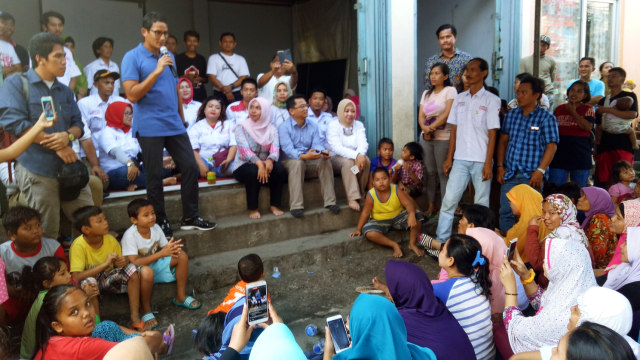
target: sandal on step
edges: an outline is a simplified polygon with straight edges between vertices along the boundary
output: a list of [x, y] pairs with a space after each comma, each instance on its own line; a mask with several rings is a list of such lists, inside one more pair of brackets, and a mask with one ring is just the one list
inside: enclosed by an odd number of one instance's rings
[[162, 336], [162, 339], [163, 343], [167, 345], [167, 355], [171, 354], [175, 338], [175, 333], [174, 324], [170, 324], [165, 331]]
[[155, 324], [150, 326], [151, 330], [155, 330], [160, 327], [157, 321], [157, 320], [152, 312], [151, 312], [144, 314], [141, 318], [141, 319], [145, 326], [146, 328], [147, 323], [154, 321], [156, 322]]
[[192, 306], [192, 303], [196, 302], [197, 300], [191, 296], [187, 296], [185, 300], [181, 303], [179, 302], [174, 298], [173, 297], [172, 303], [177, 306], [186, 308], [190, 310], [194, 310], [200, 308], [202, 304], [198, 301], [198, 305], [196, 306]]

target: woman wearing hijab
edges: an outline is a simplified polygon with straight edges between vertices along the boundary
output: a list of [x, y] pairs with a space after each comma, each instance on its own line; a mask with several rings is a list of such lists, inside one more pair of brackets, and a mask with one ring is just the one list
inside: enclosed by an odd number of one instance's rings
[[421, 268], [414, 264], [402, 261], [389, 260], [386, 265], [385, 274], [388, 285], [383, 285], [376, 277], [373, 282], [377, 288], [382, 288], [390, 296], [404, 321], [407, 331], [407, 339], [410, 343], [431, 349], [435, 354], [437, 358], [470, 359], [475, 357], [474, 350], [466, 333], [441, 300], [434, 295], [432, 286], [427, 275]]
[[294, 336], [290, 330], [285, 324], [281, 323], [274, 323], [266, 328], [260, 335], [253, 346], [248, 360], [307, 360], [306, 356], [296, 341]]
[[[123, 190], [132, 191], [146, 186], [144, 169], [141, 166], [137, 159], [140, 152], [141, 151], [137, 140], [130, 131], [132, 118], [132, 105], [125, 102], [115, 102], [109, 105], [105, 113], [106, 127], [98, 133], [99, 153], [100, 166], [107, 174], [109, 178], [109, 190]], [[163, 185], [176, 184], [176, 177], [170, 177], [170, 171], [166, 171]]]
[[366, 156], [368, 145], [365, 128], [362, 122], [356, 120], [356, 106], [352, 100], [344, 99], [339, 103], [337, 112], [338, 116], [338, 121], [331, 121], [327, 127], [326, 139], [328, 143], [328, 149], [333, 156], [331, 158], [334, 173], [340, 173], [341, 175], [350, 208], [356, 211], [360, 211], [360, 206], [359, 201], [362, 197], [369, 179], [370, 160]]
[[[501, 278], [505, 291], [505, 307], [503, 318], [513, 353], [537, 350], [544, 346], [555, 346], [567, 330], [566, 326], [571, 314], [570, 308], [577, 303], [577, 297], [589, 288], [596, 285], [589, 254], [586, 247], [586, 239], [575, 218], [576, 208], [566, 196], [558, 194], [545, 197], [543, 218], [546, 225], [552, 232], [545, 238], [543, 268], [549, 283], [546, 292], [534, 282], [535, 274], [527, 268], [517, 252], [511, 263], [504, 261], [501, 268]], [[517, 289], [511, 265], [525, 286], [525, 291], [532, 305], [537, 312], [535, 316], [525, 318], [517, 305]]]
[[581, 195], [576, 204], [577, 210], [585, 212], [585, 218], [581, 225], [589, 242], [594, 259], [593, 267], [596, 269], [601, 269], [606, 267], [610, 261], [614, 253], [617, 242], [617, 235], [610, 230], [611, 218], [616, 214], [616, 207], [607, 191], [601, 188], [592, 186], [581, 189]]
[[246, 119], [236, 126], [234, 131], [237, 145], [237, 151], [232, 166], [233, 175], [237, 180], [245, 185], [249, 218], [258, 220], [261, 216], [258, 207], [258, 200], [259, 192], [261, 184], [270, 185], [270, 211], [276, 216], [281, 216], [284, 212], [280, 209], [283, 188], [287, 175], [285, 168], [278, 162], [279, 156], [279, 140], [277, 131], [271, 120], [271, 105], [268, 100], [259, 97], [252, 99], [249, 103], [249, 115]]
[[[571, 307], [571, 316], [567, 328], [570, 332], [585, 322], [590, 322], [605, 326], [622, 336], [630, 346], [636, 358], [640, 356], [640, 344], [633, 339], [626, 335], [632, 327], [632, 311], [630, 303], [624, 296], [617, 292], [610, 289], [603, 288], [595, 286], [589, 289], [577, 297], [577, 304]], [[551, 358], [553, 346], [546, 346], [537, 351], [526, 352], [515, 355], [511, 360], [547, 360]]]
[[621, 250], [621, 263], [617, 265], [606, 274], [597, 279], [598, 283], [605, 287], [619, 292], [628, 298], [631, 303], [634, 310], [640, 308], [640, 228], [636, 227], [632, 227], [627, 230], [627, 241], [620, 246]]
[[349, 322], [349, 328], [352, 341], [351, 347], [338, 354], [335, 353], [329, 331], [326, 327], [324, 360], [332, 359], [337, 360], [359, 359], [378, 360], [400, 359], [405, 360], [435, 360], [436, 356], [430, 349], [419, 346], [407, 341], [407, 332], [403, 319], [394, 305], [387, 299], [377, 295], [361, 294], [356, 299], [350, 313]]
[[184, 77], [179, 78], [178, 89], [182, 103], [184, 120], [186, 124], [186, 127], [191, 127], [197, 120], [198, 116], [198, 112], [202, 104], [202, 103], [193, 99], [194, 92], [192, 82], [188, 79]]
[[612, 232], [619, 234], [619, 239], [615, 250], [611, 260], [607, 266], [603, 271], [596, 271], [596, 275], [607, 273], [613, 268], [621, 263], [621, 246], [627, 242], [627, 229], [634, 227], [640, 226], [640, 199], [634, 199], [632, 200], [624, 201], [616, 208], [616, 214], [612, 220], [611, 228]]
[[293, 95], [293, 94], [288, 81], [280, 81], [275, 84], [272, 105], [272, 121], [276, 129], [282, 122], [291, 116], [286, 108], [286, 103], [287, 99]]
[[[512, 228], [508, 230], [504, 240], [507, 246], [512, 239], [518, 239], [517, 244], [518, 251], [525, 262], [531, 262], [529, 255], [525, 248], [529, 232], [535, 235], [538, 244], [542, 242], [548, 232], [546, 228], [542, 223], [533, 228], [529, 228], [530, 222], [532, 218], [540, 217], [542, 214], [542, 197], [540, 193], [528, 185], [524, 184], [520, 184], [512, 188], [506, 195], [510, 202], [514, 215], [518, 217], [518, 221]], [[539, 269], [532, 263], [536, 271], [541, 271], [541, 266]]]

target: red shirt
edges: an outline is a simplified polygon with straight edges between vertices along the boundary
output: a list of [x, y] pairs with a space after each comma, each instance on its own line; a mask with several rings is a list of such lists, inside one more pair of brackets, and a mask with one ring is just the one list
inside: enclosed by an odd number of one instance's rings
[[[582, 129], [578, 126], [575, 119], [569, 112], [566, 107], [566, 104], [562, 104], [556, 108], [555, 113], [558, 123], [559, 136], [571, 136], [590, 137], [590, 132]], [[590, 122], [595, 122], [595, 114], [592, 106], [588, 104], [584, 104], [576, 109], [576, 112]]]
[[[75, 337], [55, 336], [50, 338], [47, 346], [45, 352], [44, 360], [102, 360], [106, 353], [119, 343], [104, 340], [99, 338], [85, 337]], [[39, 350], [34, 359], [40, 360], [42, 355], [42, 350]]]

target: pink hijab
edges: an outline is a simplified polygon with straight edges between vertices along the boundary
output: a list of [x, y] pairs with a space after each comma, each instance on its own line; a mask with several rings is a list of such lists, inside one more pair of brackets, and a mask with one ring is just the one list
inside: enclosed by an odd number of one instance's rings
[[475, 227], [466, 229], [466, 234], [473, 237], [480, 243], [482, 250], [482, 254], [489, 259], [490, 278], [492, 283], [490, 301], [492, 314], [497, 313], [502, 313], [504, 309], [505, 299], [504, 288], [500, 279], [500, 268], [504, 260], [504, 256], [506, 252], [506, 247], [503, 239], [490, 229]]
[[622, 262], [608, 273], [607, 280], [603, 286], [604, 287], [614, 290], [618, 290], [625, 285], [631, 283], [640, 281], [640, 228], [636, 227], [632, 227], [627, 230], [627, 246], [628, 262]]
[[[624, 210], [624, 219], [627, 229], [634, 227], [640, 226], [640, 199], [634, 199], [622, 202]], [[621, 251], [620, 246], [627, 241], [627, 233], [620, 234], [619, 240], [614, 253], [611, 260], [606, 269], [608, 269], [607, 272], [610, 271], [610, 268], [621, 264]]]
[[277, 137], [277, 132], [271, 121], [271, 105], [268, 100], [258, 97], [251, 100], [248, 107], [250, 109], [252, 102], [258, 102], [261, 108], [261, 116], [257, 121], [253, 121], [249, 116], [240, 124], [242, 127], [256, 143], [264, 147], [267, 147], [273, 143], [275, 135]]

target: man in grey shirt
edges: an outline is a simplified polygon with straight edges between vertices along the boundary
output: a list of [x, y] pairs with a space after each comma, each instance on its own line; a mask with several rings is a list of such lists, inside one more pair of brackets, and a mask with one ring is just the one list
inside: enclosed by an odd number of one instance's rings
[[68, 201], [61, 200], [57, 175], [63, 164], [77, 162], [77, 156], [71, 146], [72, 141], [83, 136], [83, 124], [80, 112], [74, 100], [74, 95], [70, 88], [60, 83], [56, 78], [65, 74], [66, 61], [62, 38], [50, 33], [39, 33], [32, 37], [29, 43], [29, 51], [33, 67], [25, 74], [29, 89], [25, 95], [21, 75], [15, 75], [6, 79], [0, 90], [0, 125], [13, 136], [19, 137], [35, 124], [42, 112], [41, 98], [48, 95], [52, 98], [57, 120], [55, 125], [44, 130], [18, 159], [15, 168], [17, 184], [27, 204], [40, 212], [41, 216], [43, 235], [50, 238], [58, 238], [60, 214], [60, 208], [70, 220], [74, 211], [82, 206], [93, 205], [90, 189], [85, 185], [76, 199]]
[[[550, 37], [546, 35], [540, 35], [540, 47], [539, 70], [538, 77], [545, 82], [545, 89], [544, 94], [546, 94], [550, 102], [549, 111], [552, 111], [554, 99], [554, 82], [556, 66], [556, 62], [554, 58], [546, 54], [546, 52], [550, 47]], [[531, 55], [521, 59], [519, 66], [519, 73], [526, 73], [533, 74], [533, 55]]]

